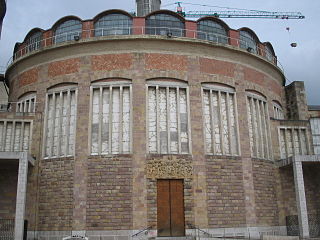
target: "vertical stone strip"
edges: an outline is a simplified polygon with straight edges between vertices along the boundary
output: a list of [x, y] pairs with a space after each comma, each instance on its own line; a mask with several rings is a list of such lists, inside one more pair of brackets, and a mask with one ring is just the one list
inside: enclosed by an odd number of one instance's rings
[[189, 84], [190, 91], [189, 92], [189, 98], [190, 120], [191, 126], [188, 126], [191, 128], [191, 132], [193, 139], [189, 138], [192, 144], [192, 148], [189, 152], [193, 154], [193, 172], [194, 176], [192, 186], [193, 190], [194, 206], [194, 222], [197, 227], [202, 228], [207, 228], [208, 224], [208, 217], [207, 194], [207, 181], [206, 162], [203, 154], [204, 148], [204, 137], [202, 119], [203, 119], [202, 106], [202, 92], [199, 74], [200, 70], [199, 63], [199, 59], [194, 57], [189, 57], [188, 62], [188, 66], [189, 82], [194, 84]]
[[309, 238], [309, 231], [308, 216], [306, 200], [304, 182], [302, 163], [299, 158], [299, 157], [295, 156], [294, 158], [293, 156], [293, 167], [294, 177], [295, 187], [296, 199], [298, 214], [300, 237], [305, 238]]
[[132, 143], [134, 152], [133, 153], [133, 223], [133, 230], [140, 230], [146, 228], [148, 223], [147, 214], [147, 184], [145, 171], [146, 147], [146, 100], [146, 83], [144, 77], [143, 78], [144, 73], [142, 69], [144, 69], [144, 54], [136, 54], [133, 61], [134, 63], [134, 71], [132, 77], [133, 86], [132, 87], [132, 95], [133, 113], [133, 119], [132, 134], [133, 132]]
[[[240, 140], [247, 139], [248, 141], [240, 141], [240, 146], [242, 159], [243, 177], [243, 182], [244, 196], [246, 215], [246, 226], [254, 226], [257, 221], [256, 212], [255, 210], [256, 208], [254, 190], [253, 176], [252, 165], [251, 151], [249, 141], [250, 137], [249, 134], [248, 118], [247, 109], [247, 98], [245, 90], [245, 86], [238, 85], [236, 88], [237, 96], [238, 116], [239, 126], [241, 126], [239, 129]], [[244, 80], [244, 68], [238, 65], [237, 64], [235, 74], [235, 81], [240, 82]]]
[[15, 240], [23, 240], [24, 226], [25, 208], [26, 200], [27, 180], [28, 168], [28, 164], [27, 153], [26, 152], [22, 152], [19, 159], [18, 177], [17, 192], [16, 203], [15, 224]]
[[[86, 215], [87, 193], [87, 186], [88, 176], [87, 172], [88, 158], [88, 124], [90, 104], [89, 96], [90, 94], [90, 73], [91, 63], [89, 57], [81, 58], [80, 67], [79, 79], [78, 92], [76, 95], [77, 109], [76, 122], [75, 141], [75, 151], [74, 174], [74, 185], [73, 194], [74, 200], [73, 219], [72, 230], [80, 231], [84, 231], [86, 228]], [[78, 235], [84, 232], [77, 232]]]

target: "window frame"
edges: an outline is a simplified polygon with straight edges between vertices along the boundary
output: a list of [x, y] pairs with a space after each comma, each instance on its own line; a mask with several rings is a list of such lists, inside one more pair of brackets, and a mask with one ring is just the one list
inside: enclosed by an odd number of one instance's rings
[[240, 40], [239, 47], [242, 49], [246, 49], [248, 52], [250, 47], [252, 49], [251, 53], [258, 54], [259, 52], [259, 45], [258, 47], [259, 42], [254, 35], [250, 32], [246, 30], [240, 30], [239, 33], [239, 42]]
[[[53, 33], [53, 43], [55, 44], [59, 44], [71, 41], [73, 41], [75, 36], [78, 36], [81, 40], [82, 34], [82, 21], [78, 19], [72, 18], [70, 19], [66, 19], [55, 26]], [[79, 25], [79, 30], [66, 31], [61, 33], [58, 33], [57, 35], [57, 31], [61, 32], [61, 28], [62, 29], [68, 28]], [[79, 23], [77, 24], [62, 26], [65, 24], [72, 21], [77, 22]], [[62, 40], [56, 40], [58, 39], [64, 39]]]
[[[161, 80], [146, 80], [146, 109], [145, 107], [146, 114], [146, 150], [147, 154], [176, 155], [188, 155], [192, 154], [192, 140], [191, 129], [190, 108], [190, 104], [189, 87], [188, 83], [180, 80], [172, 79], [165, 79]], [[181, 147], [181, 136], [178, 137], [178, 153], [172, 153], [169, 144], [170, 140], [169, 133], [167, 136], [168, 140], [167, 149], [167, 153], [162, 153], [161, 151], [159, 131], [159, 117], [158, 119], [159, 111], [157, 107], [156, 127], [157, 131], [157, 152], [150, 152], [149, 147], [149, 92], [149, 87], [155, 87], [157, 92], [158, 87], [166, 88], [166, 92], [170, 87], [178, 90], [182, 88], [186, 90], [186, 97], [187, 121], [188, 127], [187, 131], [188, 137], [188, 153], [183, 153]], [[179, 121], [180, 117], [178, 117], [177, 122], [178, 133], [180, 132], [181, 124], [179, 126]], [[158, 98], [156, 98], [156, 99], [158, 103]], [[168, 116], [167, 118], [167, 124], [168, 122]], [[167, 131], [169, 128], [167, 125]], [[167, 108], [167, 113], [169, 111]], [[167, 98], [168, 100], [168, 95]], [[177, 111], [178, 113], [178, 108]]]
[[[185, 21], [180, 18], [179, 17], [174, 15], [167, 12], [158, 12], [153, 14], [146, 16], [145, 21], [145, 34], [150, 35], [154, 35], [167, 36], [170, 34], [175, 37], [185, 37], [186, 33], [185, 25]], [[165, 15], [173, 19], [175, 19], [178, 21], [157, 19], [157, 16], [161, 17]], [[172, 23], [179, 23], [180, 27], [173, 27], [169, 25], [174, 25], [175, 24], [170, 24]], [[165, 25], [166, 26], [162, 26], [162, 23], [170, 23]], [[160, 21], [161, 24], [159, 24]], [[154, 19], [151, 18], [156, 18]]]
[[[204, 19], [197, 21], [197, 39], [200, 39], [214, 42], [222, 44], [228, 44], [229, 42], [228, 32], [224, 26], [218, 22], [211, 19]], [[201, 28], [205, 28], [209, 29], [209, 27], [212, 29], [216, 29], [219, 31], [224, 30], [224, 34], [216, 32], [211, 32], [203, 30], [201, 30]], [[200, 23], [209, 23], [207, 22], [212, 22], [213, 24], [222, 27], [220, 28], [215, 26], [211, 26], [202, 24]], [[216, 41], [209, 39], [208, 35], [209, 36], [214, 36], [216, 39]], [[201, 35], [205, 35], [205, 38], [202, 38]]]
[[[75, 151], [76, 153], [75, 145], [76, 147], [77, 126], [77, 122], [78, 100], [78, 84], [70, 83], [72, 84], [68, 83], [64, 86], [60, 86], [54, 87], [47, 89], [45, 100], [44, 125], [42, 149], [42, 155], [43, 159], [53, 159], [62, 158], [75, 157]], [[46, 142], [48, 122], [48, 105], [49, 95], [52, 94], [60, 93], [60, 96], [64, 92], [70, 92], [72, 91], [76, 92], [75, 93], [75, 111], [74, 132], [74, 141], [73, 145], [74, 145], [72, 154], [62, 155], [58, 156], [54, 156], [52, 153], [53, 144], [53, 140], [50, 140], [50, 146], [51, 152], [50, 156], [46, 156], [46, 150], [47, 142]], [[61, 151], [61, 141], [59, 138], [59, 148], [58, 153], [60, 149]], [[71, 115], [71, 92], [70, 94], [70, 113]], [[70, 124], [67, 125], [68, 129], [70, 129]], [[60, 116], [59, 121], [61, 124], [61, 118]], [[59, 132], [59, 137], [61, 136], [61, 132]], [[59, 128], [63, 125], [59, 124]], [[67, 117], [70, 119], [70, 115]], [[66, 150], [67, 148], [69, 146], [66, 146]], [[68, 152], [68, 150], [65, 151]], [[69, 133], [70, 135], [70, 130]]]
[[[285, 115], [282, 107], [278, 102], [273, 100], [272, 102], [273, 112], [273, 118], [279, 120], [283, 120], [285, 119]], [[282, 117], [280, 116], [279, 118], [278, 115], [282, 115]]]
[[[133, 31], [133, 18], [125, 14], [116, 12], [112, 12], [104, 15], [98, 18], [94, 23], [94, 36], [97, 37], [109, 36], [116, 35], [131, 35]], [[103, 25], [103, 27], [99, 27], [96, 25], [100, 25], [102, 21], [103, 23], [107, 22], [120, 21], [118, 20], [106, 20], [103, 18], [112, 17], [112, 15], [115, 16], [115, 15], [120, 16], [126, 17], [126, 22], [128, 26], [124, 28], [116, 27], [113, 25], [111, 25], [112, 27], [109, 25]], [[126, 33], [118, 33], [104, 34], [104, 31], [120, 31], [126, 31]], [[96, 33], [99, 32], [101, 31], [101, 34], [99, 35]], [[124, 19], [121, 19], [121, 21], [124, 21]]]
[[[253, 158], [268, 160], [272, 161], [274, 160], [273, 153], [273, 148], [271, 138], [271, 132], [269, 106], [267, 98], [260, 93], [259, 92], [255, 92], [251, 90], [246, 90], [245, 94], [246, 100], [246, 105], [248, 128], [249, 137], [250, 155]], [[258, 151], [262, 151], [257, 149], [259, 148], [263, 148], [263, 144], [265, 144], [265, 142], [258, 145], [256, 139], [255, 139], [257, 135], [252, 132], [253, 147], [252, 145], [251, 147], [250, 124], [254, 132], [256, 131], [259, 132], [263, 131], [262, 126], [261, 126], [257, 126], [257, 129], [255, 130], [255, 126], [252, 125], [252, 106], [254, 104], [254, 100], [259, 101], [265, 104], [265, 109], [262, 109], [263, 114], [264, 112], [265, 118], [265, 124], [267, 125], [265, 129], [265, 137], [266, 143], [267, 143], [265, 152], [263, 153], [263, 157], [259, 156], [258, 155]], [[256, 118], [260, 118], [260, 123], [259, 125], [261, 124], [261, 115], [260, 113], [258, 117], [256, 114]], [[250, 112], [250, 119], [251, 121], [249, 121], [249, 110]], [[259, 108], [261, 112], [261, 107], [259, 103]], [[267, 153], [267, 156], [265, 156], [265, 153]], [[259, 142], [261, 139], [260, 137]]]
[[[311, 117], [309, 121], [310, 122], [310, 126], [312, 139], [312, 145], [314, 154], [320, 154], [320, 148], [320, 144], [315, 144], [314, 138], [318, 138], [320, 143], [320, 117]], [[311, 123], [313, 118], [314, 119], [318, 119], [319, 123], [317, 127], [319, 128], [319, 133], [315, 133], [313, 130], [313, 125], [315, 124]], [[315, 147], [319, 150], [315, 151]], [[317, 152], [319, 151], [319, 153], [315, 153]]]
[[[295, 130], [298, 130], [299, 136], [298, 134], [299, 140], [299, 152], [301, 153], [296, 155], [303, 155], [302, 152], [303, 151], [302, 146], [302, 141], [300, 136], [302, 135], [302, 129], [305, 133], [306, 143], [305, 142], [306, 148], [306, 155], [310, 154], [310, 144], [308, 136], [308, 132], [306, 127], [296, 126], [278, 126], [278, 135], [279, 147], [280, 159], [286, 159], [293, 156], [296, 156], [294, 149], [295, 148], [294, 143], [294, 133], [292, 136], [292, 143], [293, 145], [292, 150], [293, 148], [292, 156], [289, 156], [289, 149], [287, 141], [287, 131], [291, 131], [292, 134]], [[286, 155], [285, 158], [282, 158], [281, 136], [281, 135], [281, 130], [284, 130], [285, 132], [285, 152], [284, 154]]]
[[[7, 119], [0, 119], [0, 122], [3, 122], [3, 131], [1, 137], [0, 135], [1, 146], [0, 151], [9, 152], [5, 150], [5, 143], [4, 145], [7, 130], [7, 126], [8, 122], [11, 123], [12, 123], [12, 130], [10, 142], [10, 149], [12, 149], [12, 151], [16, 151], [14, 150], [15, 130], [16, 123], [21, 123], [21, 129], [20, 138], [23, 134], [24, 137], [24, 131], [23, 133], [25, 123], [29, 123], [30, 124], [29, 135], [29, 140], [28, 151], [26, 152], [31, 152], [33, 136], [33, 120], [22, 120], [24, 119], [19, 120], [11, 119], [13, 120]], [[21, 141], [19, 145], [19, 150], [23, 151], [23, 138], [21, 138], [20, 141]]]
[[[224, 84], [218, 83], [202, 83], [201, 86], [202, 111], [203, 127], [204, 147], [205, 155], [220, 156], [241, 156], [240, 138], [239, 125], [238, 113], [237, 98], [237, 94], [235, 88]], [[228, 132], [228, 136], [229, 148], [230, 154], [224, 153], [224, 149], [222, 129], [223, 127], [220, 120], [219, 128], [220, 133], [221, 154], [216, 154], [214, 144], [213, 138], [214, 140], [214, 134], [212, 134], [212, 150], [208, 151], [206, 145], [205, 123], [204, 102], [204, 91], [210, 91], [210, 96], [212, 91], [217, 91], [219, 96], [223, 92], [229, 95], [230, 93], [233, 94], [234, 114], [235, 127], [236, 135], [236, 142], [237, 142], [236, 146], [237, 152], [236, 154], [232, 153], [231, 140], [232, 136]], [[227, 109], [228, 113], [227, 114], [228, 117], [227, 122], [229, 128], [230, 123], [230, 119], [229, 106]], [[214, 116], [211, 107], [210, 110], [210, 122], [212, 130], [213, 131], [211, 116]], [[219, 107], [219, 111], [221, 115], [221, 107]], [[210, 106], [212, 100], [210, 98]]]
[[[111, 80], [109, 81], [102, 81], [92, 82], [90, 86], [90, 101], [88, 131], [88, 151], [90, 156], [110, 156], [126, 154], [132, 154], [133, 150], [133, 107], [132, 84], [132, 80]], [[130, 140], [129, 147], [129, 153], [123, 153], [121, 145], [119, 139], [119, 153], [112, 153], [112, 148], [111, 144], [109, 145], [109, 149], [108, 153], [102, 153], [101, 131], [99, 131], [98, 144], [98, 153], [92, 153], [92, 132], [93, 110], [93, 92], [95, 88], [107, 88], [107, 87], [111, 88], [116, 87], [121, 89], [124, 87], [129, 87], [130, 101], [130, 117], [129, 121], [130, 127], [129, 133], [130, 135], [129, 142]], [[109, 136], [108, 138], [110, 143], [110, 134], [112, 139], [112, 133], [110, 133], [110, 127], [112, 130], [112, 125], [109, 120], [108, 126], [109, 130]], [[99, 129], [101, 128], [100, 125], [102, 125], [101, 116], [99, 118]], [[101, 108], [98, 114], [101, 115]], [[120, 139], [122, 134], [119, 134]], [[109, 118], [112, 116], [110, 114]], [[122, 108], [122, 106], [119, 107]], [[122, 121], [123, 117], [121, 120]], [[111, 152], [110, 150], [111, 147]]]
[[[36, 92], [33, 92], [25, 94], [22, 97], [18, 98], [18, 100], [16, 104], [16, 112], [19, 113], [35, 113], [36, 111], [36, 102], [37, 104], [36, 97]], [[30, 104], [34, 99], [33, 104], [33, 111], [29, 111], [31, 110], [31, 104]], [[26, 105], [27, 101], [29, 101], [28, 106], [28, 111], [26, 111]], [[21, 109], [22, 105], [24, 109], [21, 112]]]

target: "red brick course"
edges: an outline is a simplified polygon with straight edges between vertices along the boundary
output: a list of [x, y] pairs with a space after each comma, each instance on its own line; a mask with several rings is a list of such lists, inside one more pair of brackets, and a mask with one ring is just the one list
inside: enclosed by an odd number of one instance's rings
[[234, 63], [228, 63], [230, 62], [216, 60], [214, 59], [200, 58], [199, 63], [200, 61], [200, 71], [206, 73], [213, 74], [217, 74], [226, 76], [230, 77], [234, 77], [235, 65]]
[[147, 54], [145, 55], [146, 69], [170, 70], [185, 71], [187, 70], [187, 57], [185, 56], [174, 55], [168, 54], [162, 54], [154, 53], [152, 54]]
[[54, 62], [49, 64], [48, 69], [48, 76], [50, 77], [54, 77], [67, 74], [79, 72], [80, 63], [80, 59], [78, 58], [74, 58], [72, 59], [65, 60]]
[[92, 69], [96, 71], [103, 70], [111, 70], [126, 69], [130, 69], [132, 66], [133, 58], [132, 54], [107, 54], [103, 55], [100, 55], [92, 56]]
[[34, 68], [32, 69], [31, 69], [22, 73], [19, 77], [19, 85], [20, 87], [34, 83], [38, 81], [38, 72], [39, 74], [38, 68]]

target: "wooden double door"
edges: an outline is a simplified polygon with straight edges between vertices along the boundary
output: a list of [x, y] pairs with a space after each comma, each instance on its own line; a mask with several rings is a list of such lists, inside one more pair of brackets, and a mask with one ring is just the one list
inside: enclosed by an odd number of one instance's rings
[[184, 206], [183, 181], [183, 180], [172, 179], [174, 180], [162, 179], [157, 181], [157, 224], [158, 236], [160, 237], [181, 236], [185, 236]]

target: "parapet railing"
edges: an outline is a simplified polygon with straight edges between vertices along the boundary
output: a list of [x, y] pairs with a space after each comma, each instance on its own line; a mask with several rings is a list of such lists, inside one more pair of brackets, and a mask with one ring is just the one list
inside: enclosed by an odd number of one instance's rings
[[190, 30], [178, 28], [158, 27], [125, 27], [117, 28], [115, 27], [106, 29], [105, 28], [93, 29], [71, 32], [65, 33], [42, 39], [38, 41], [34, 41], [24, 46], [16, 52], [14, 54], [9, 60], [7, 64], [7, 67], [20, 58], [35, 52], [43, 50], [49, 47], [62, 45], [67, 42], [71, 43], [75, 43], [82, 39], [99, 39], [101, 38], [106, 39], [111, 36], [140, 35], [158, 35], [163, 36], [169, 39], [174, 38], [186, 37], [187, 38], [203, 40], [221, 45], [230, 45], [237, 48], [246, 50], [250, 53], [263, 57], [278, 67], [283, 71], [283, 67], [274, 55], [268, 49], [262, 48], [257, 45], [253, 45], [247, 42], [237, 38], [234, 38], [223, 35], [194, 30]]

